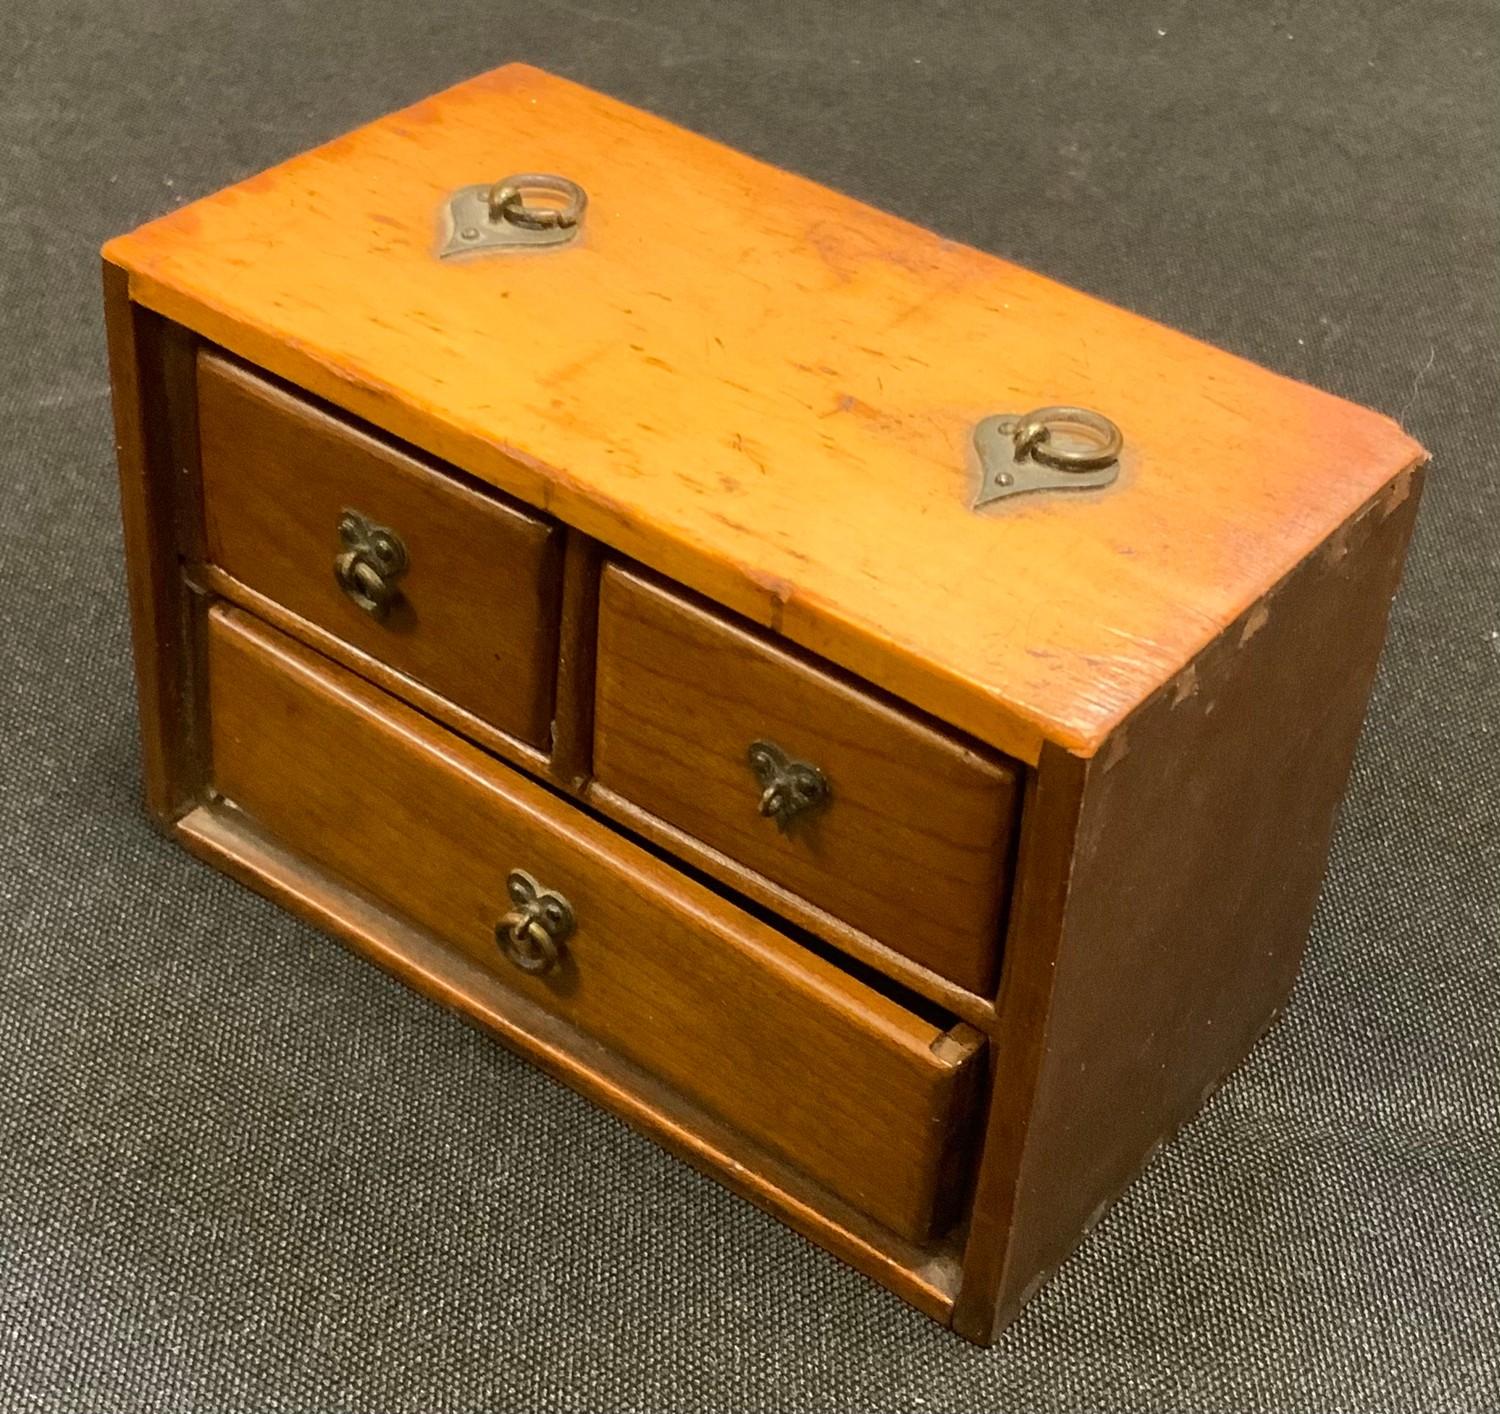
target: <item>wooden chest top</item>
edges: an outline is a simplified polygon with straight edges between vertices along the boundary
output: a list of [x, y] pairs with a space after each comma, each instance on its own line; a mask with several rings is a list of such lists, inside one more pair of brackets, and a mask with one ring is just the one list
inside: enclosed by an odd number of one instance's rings
[[[1044, 740], [1090, 756], [1128, 712], [1183, 672], [1198, 652], [1423, 455], [1389, 420], [780, 171], [566, 81], [515, 64], [481, 76], [141, 228], [106, 247], [139, 303], [565, 521], [1023, 760], [1035, 762]], [[1107, 491], [1018, 497], [975, 512], [974, 425], [985, 416], [1062, 402], [1099, 408], [1123, 428], [1121, 479]], [[561, 250], [448, 261], [436, 259], [438, 213], [451, 190], [523, 170], [564, 172], [590, 194], [582, 237]]]

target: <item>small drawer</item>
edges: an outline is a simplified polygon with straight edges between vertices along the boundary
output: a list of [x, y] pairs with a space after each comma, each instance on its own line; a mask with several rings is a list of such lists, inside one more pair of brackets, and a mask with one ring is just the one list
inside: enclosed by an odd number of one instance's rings
[[214, 788], [290, 848], [375, 896], [583, 1032], [653, 1075], [903, 1237], [922, 1242], [949, 1227], [961, 1198], [983, 1040], [972, 1028], [928, 1018], [858, 980], [364, 682], [239, 611], [219, 606], [210, 614], [207, 662]]
[[545, 520], [442, 471], [215, 353], [203, 352], [198, 361], [198, 406], [207, 557], [233, 579], [521, 742], [542, 751], [549, 750], [556, 668], [561, 555], [559, 531]]
[[610, 564], [602, 577], [593, 772], [598, 785], [810, 904], [973, 992], [993, 990], [1017, 804], [1018, 772], [1012, 765], [922, 721], [866, 690], [630, 569]]

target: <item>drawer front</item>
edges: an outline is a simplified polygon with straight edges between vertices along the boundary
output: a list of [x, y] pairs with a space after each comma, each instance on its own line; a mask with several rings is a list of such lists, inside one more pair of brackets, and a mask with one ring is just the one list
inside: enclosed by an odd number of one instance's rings
[[[247, 586], [515, 738], [542, 751], [549, 748], [556, 666], [561, 557], [559, 532], [550, 523], [439, 471], [227, 360], [205, 351], [198, 364], [199, 424], [208, 558]], [[353, 527], [341, 537], [341, 524], [349, 511], [398, 536], [404, 565], [385, 575], [380, 559], [385, 546]]]
[[[290, 847], [376, 896], [548, 1009], [650, 1072], [904, 1237], [921, 1242], [951, 1222], [960, 1192], [981, 1038], [967, 1027], [945, 1028], [883, 996], [367, 684], [243, 614], [220, 606], [210, 616], [208, 659], [213, 779], [217, 790]], [[496, 924], [517, 905], [507, 895], [507, 877], [518, 868], [565, 900], [574, 922], [550, 971], [522, 971], [497, 945]], [[549, 944], [521, 923], [522, 958], [546, 962]]]
[[[595, 719], [594, 775], [601, 786], [864, 933], [972, 991], [989, 994], [994, 983], [1018, 795], [1017, 770], [1002, 759], [983, 754], [764, 638], [618, 564], [610, 565], [602, 579]], [[767, 742], [774, 752], [759, 751], [752, 764], [752, 745]]]

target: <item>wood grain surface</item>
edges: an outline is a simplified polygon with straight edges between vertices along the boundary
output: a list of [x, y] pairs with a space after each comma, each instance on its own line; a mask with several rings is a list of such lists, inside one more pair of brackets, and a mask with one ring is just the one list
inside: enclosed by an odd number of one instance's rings
[[406, 985], [472, 1021], [552, 1076], [626, 1121], [684, 1161], [730, 1188], [889, 1289], [937, 1322], [948, 1323], [959, 1278], [958, 1256], [951, 1245], [916, 1245], [899, 1238], [745, 1136], [512, 989], [501, 980], [371, 897], [284, 848], [241, 812], [220, 801], [195, 808], [177, 822], [174, 833], [188, 850], [394, 974]]
[[956, 1327], [973, 1339], [988, 1340], [1069, 1252], [1164, 1140], [1189, 1119], [1271, 1023], [1290, 992], [1304, 949], [1419, 497], [1422, 475], [1414, 472], [1362, 509], [1275, 593], [1227, 632], [1197, 663], [1192, 691], [1163, 694], [1129, 722], [1104, 753], [1085, 763], [1060, 755], [1040, 770], [1033, 832], [1023, 850], [1000, 999], [993, 1108], [979, 1179]]
[[[950, 1225], [967, 1180], [963, 1151], [983, 1043], [973, 1028], [937, 1026], [843, 973], [371, 687], [233, 609], [211, 614], [209, 655], [214, 788], [288, 847], [366, 889], [540, 1006], [652, 1072], [908, 1240], [926, 1240]], [[505, 876], [517, 866], [568, 897], [578, 920], [557, 972], [534, 976], [516, 969], [495, 946], [494, 926], [507, 909]]]
[[[513, 64], [444, 92], [110, 242], [107, 256], [130, 271], [132, 296], [237, 353], [518, 496], [1023, 760], [1036, 761], [1044, 737], [1084, 755], [1396, 474], [1420, 460], [1420, 449], [1391, 422], [537, 70]], [[971, 428], [981, 417], [1062, 402], [1095, 407], [1122, 426], [1126, 444], [1119, 484], [1107, 492], [1021, 497], [976, 515]], [[563, 251], [451, 261], [434, 259], [439, 208], [453, 188], [530, 169], [564, 172], [591, 194], [583, 238]]]
[[[1010, 864], [1010, 840], [1017, 804], [1017, 770], [709, 609], [617, 564], [603, 574], [596, 687], [594, 774], [599, 784], [905, 956], [977, 993], [991, 994]], [[758, 812], [761, 789], [746, 754], [756, 740], [769, 740], [823, 772], [831, 787], [830, 801], [781, 828]]]
[[180, 348], [182, 332], [129, 300], [127, 273], [105, 261], [102, 272], [122, 524], [146, 807], [159, 825], [167, 825], [193, 803], [198, 786], [192, 724], [192, 610], [178, 568], [178, 537], [185, 495], [174, 431], [179, 421], [168, 409], [191, 395], [191, 384], [174, 383], [173, 339]]
[[[198, 406], [207, 556], [236, 580], [537, 750], [550, 749], [562, 566], [561, 532], [550, 523], [427, 465], [244, 368], [207, 351], [199, 357]], [[337, 528], [345, 508], [398, 532], [411, 560], [389, 612], [378, 620], [357, 606], [337, 584], [332, 567], [341, 548]]]
[[263, 622], [296, 639], [378, 687], [403, 699], [421, 712], [506, 761], [516, 764], [537, 776], [551, 775], [555, 761], [545, 752], [503, 732], [375, 656], [354, 647], [348, 641], [295, 614], [275, 600], [252, 589], [213, 564], [192, 565], [187, 572], [190, 585], [210, 602], [222, 599], [247, 611]]

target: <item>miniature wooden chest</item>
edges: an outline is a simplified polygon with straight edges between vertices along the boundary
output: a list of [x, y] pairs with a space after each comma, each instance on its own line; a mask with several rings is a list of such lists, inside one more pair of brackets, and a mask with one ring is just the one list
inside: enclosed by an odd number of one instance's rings
[[971, 1340], [986, 1342], [1270, 1023], [1296, 973], [1417, 502], [1423, 452], [1392, 423], [550, 76], [516, 65], [477, 78], [109, 243], [105, 279], [149, 808], [185, 846], [382, 963]]

